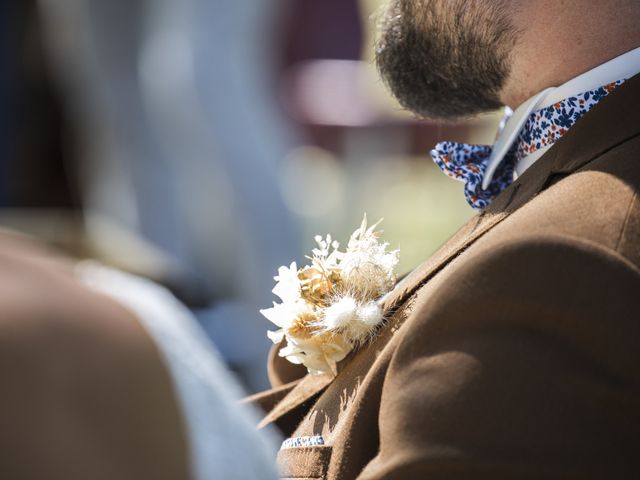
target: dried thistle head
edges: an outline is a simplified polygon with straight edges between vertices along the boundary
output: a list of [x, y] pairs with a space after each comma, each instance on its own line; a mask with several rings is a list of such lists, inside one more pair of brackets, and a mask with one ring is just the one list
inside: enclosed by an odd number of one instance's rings
[[390, 278], [387, 271], [377, 264], [370, 262], [359, 264], [347, 273], [344, 282], [348, 287], [348, 293], [363, 302], [373, 300], [385, 293], [392, 287], [395, 282], [395, 276]]

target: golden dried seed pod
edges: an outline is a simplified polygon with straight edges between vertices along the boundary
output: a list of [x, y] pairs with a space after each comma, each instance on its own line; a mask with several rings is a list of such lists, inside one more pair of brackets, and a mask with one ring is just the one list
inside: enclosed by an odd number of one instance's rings
[[289, 335], [303, 339], [309, 338], [321, 330], [321, 327], [317, 325], [317, 318], [315, 315], [308, 313], [303, 313], [294, 319], [294, 320], [287, 330]]
[[333, 283], [322, 271], [314, 267], [307, 267], [298, 273], [298, 277], [301, 283], [301, 295], [304, 300], [315, 305], [322, 306], [326, 306], [330, 303], [332, 290], [333, 290]]

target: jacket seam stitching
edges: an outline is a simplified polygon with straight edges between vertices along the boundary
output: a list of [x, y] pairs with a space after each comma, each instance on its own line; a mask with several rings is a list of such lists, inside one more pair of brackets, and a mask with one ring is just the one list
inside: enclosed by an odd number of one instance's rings
[[627, 208], [625, 217], [620, 233], [618, 240], [617, 239], [615, 250], [620, 254], [620, 246], [622, 241], [625, 237], [625, 233], [627, 229], [632, 210], [636, 200], [638, 197], [638, 188], [637, 186]]

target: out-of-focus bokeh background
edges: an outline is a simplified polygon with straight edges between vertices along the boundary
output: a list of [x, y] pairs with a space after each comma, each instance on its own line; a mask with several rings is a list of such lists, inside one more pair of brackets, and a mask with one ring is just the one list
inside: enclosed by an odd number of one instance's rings
[[372, 64], [375, 15], [383, 0], [5, 0], [0, 6], [0, 224], [35, 236], [78, 258], [91, 257], [168, 285], [196, 314], [222, 354], [251, 392], [267, 387], [265, 360], [270, 345], [264, 333], [271, 325], [257, 313], [274, 299], [270, 292], [277, 267], [295, 260], [300, 264], [313, 245], [313, 235], [329, 233], [345, 242], [366, 211], [372, 221], [384, 217], [385, 240], [401, 250], [400, 273], [410, 270], [437, 248], [472, 212], [463, 199], [462, 185], [443, 176], [431, 162], [428, 152], [439, 139], [491, 143], [497, 124], [496, 116], [486, 116], [455, 125], [421, 121], [403, 112], [385, 91]]

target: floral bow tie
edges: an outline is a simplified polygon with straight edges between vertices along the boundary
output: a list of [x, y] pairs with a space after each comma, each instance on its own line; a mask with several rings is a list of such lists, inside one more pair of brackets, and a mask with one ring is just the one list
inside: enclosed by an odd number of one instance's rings
[[[441, 170], [450, 177], [465, 183], [464, 191], [467, 202], [476, 210], [482, 210], [488, 206], [494, 198], [509, 186], [514, 181], [514, 170], [519, 161], [538, 150], [549, 147], [565, 134], [575, 123], [580, 118], [624, 81], [623, 79], [563, 100], [545, 108], [533, 112], [525, 123], [516, 140], [511, 146], [495, 172], [487, 189], [482, 188], [483, 180], [486, 174], [493, 147], [486, 145], [472, 145], [446, 141], [438, 143], [431, 152], [432, 159]], [[508, 115], [503, 120], [503, 125], [508, 119]]]

